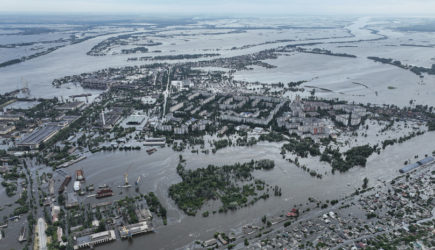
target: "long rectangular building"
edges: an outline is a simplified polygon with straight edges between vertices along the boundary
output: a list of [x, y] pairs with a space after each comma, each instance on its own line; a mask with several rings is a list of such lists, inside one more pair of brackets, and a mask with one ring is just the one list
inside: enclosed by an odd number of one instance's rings
[[35, 149], [39, 148], [40, 144], [46, 142], [59, 132], [61, 128], [60, 126], [54, 125], [48, 125], [34, 131], [22, 140], [16, 144], [18, 145], [16, 146], [22, 146], [29, 147], [33, 149]]
[[114, 230], [108, 230], [110, 231], [105, 231], [93, 234], [80, 237], [79, 236], [76, 240], [76, 244], [73, 249], [88, 248], [92, 248], [96, 245], [97, 245], [115, 240], [116, 240], [116, 235]]
[[119, 232], [122, 239], [128, 238], [133, 236], [139, 234], [150, 232], [154, 231], [152, 230], [154, 229], [150, 226], [148, 224], [146, 221], [143, 221], [143, 222], [132, 224], [122, 227], [119, 228]]
[[421, 166], [433, 163], [435, 160], [433, 157], [430, 156], [423, 159], [416, 162], [417, 163], [410, 164], [399, 170], [400, 173], [405, 173], [417, 168]]

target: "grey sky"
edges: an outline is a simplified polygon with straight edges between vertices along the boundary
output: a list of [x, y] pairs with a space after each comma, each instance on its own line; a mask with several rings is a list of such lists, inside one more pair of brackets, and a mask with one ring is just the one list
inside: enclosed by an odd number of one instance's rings
[[377, 15], [381, 14], [392, 15], [413, 15], [418, 14], [431, 16], [435, 16], [435, 0], [231, 0], [145, 0], [0, 0], [0, 11], [9, 12], [52, 12], [91, 13], [143, 13], [196, 14], [264, 14], [268, 15], [281, 14], [370, 14]]

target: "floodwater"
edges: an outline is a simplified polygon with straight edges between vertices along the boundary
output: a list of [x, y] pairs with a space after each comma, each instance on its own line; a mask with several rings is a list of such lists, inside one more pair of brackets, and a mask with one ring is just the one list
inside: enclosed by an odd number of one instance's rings
[[[380, 155], [371, 155], [365, 168], [356, 167], [343, 174], [327, 174], [321, 179], [312, 178], [309, 174], [284, 160], [280, 154], [280, 143], [262, 143], [248, 148], [230, 147], [208, 155], [190, 153], [190, 148], [184, 152], [174, 152], [169, 148], [158, 149], [156, 153], [149, 155], [144, 151], [132, 151], [102, 152], [91, 155], [86, 159], [64, 170], [73, 177], [76, 169], [83, 169], [86, 179], [86, 185], [93, 184], [97, 186], [107, 183], [117, 194], [101, 201], [121, 199], [119, 185], [122, 185], [124, 173], [128, 173], [129, 182], [133, 183], [141, 175], [140, 189], [142, 193], [155, 192], [168, 211], [168, 226], [156, 222], [156, 233], [133, 238], [133, 241], [119, 241], [105, 245], [101, 249], [129, 249], [134, 250], [145, 249], [168, 249], [181, 248], [195, 240], [208, 240], [217, 231], [229, 232], [260, 218], [265, 214], [274, 215], [280, 214], [298, 204], [307, 202], [308, 197], [313, 197], [321, 200], [336, 199], [346, 196], [362, 185], [364, 176], [369, 179], [369, 186], [375, 185], [380, 181], [393, 179], [405, 161], [419, 155], [421, 159], [424, 154], [429, 154], [434, 150], [435, 132], [429, 132], [422, 136], [414, 138], [402, 144], [387, 147]], [[387, 103], [403, 105], [408, 103], [411, 97], [421, 103], [433, 105], [435, 77], [425, 77], [424, 81], [407, 71], [388, 65], [382, 65], [366, 60], [364, 55], [358, 53], [358, 49], [342, 47], [338, 52], [357, 54], [357, 59], [301, 54], [283, 56], [266, 62], [279, 66], [274, 69], [264, 69], [256, 67], [253, 71], [241, 71], [236, 74], [236, 79], [270, 82], [279, 81], [287, 82], [293, 80], [312, 80], [307, 85], [331, 89], [332, 92], [323, 93], [319, 92], [319, 96], [338, 97], [359, 102]], [[212, 214], [204, 219], [199, 211], [196, 217], [185, 216], [168, 196], [167, 191], [170, 186], [181, 181], [176, 172], [176, 166], [181, 153], [186, 160], [188, 168], [205, 167], [209, 164], [220, 165], [268, 158], [275, 161], [275, 169], [268, 171], [255, 171], [254, 176], [265, 181], [272, 186], [277, 185], [281, 187], [283, 195], [259, 201], [252, 206], [223, 214]], [[76, 86], [64, 86], [58, 89], [51, 86], [51, 80], [68, 75], [89, 72], [109, 67], [117, 67], [140, 64], [144, 62], [125, 62], [128, 56], [114, 55], [99, 57], [86, 56], [86, 52], [101, 41], [115, 35], [107, 35], [61, 48], [51, 53], [25, 62], [0, 69], [0, 93], [11, 91], [28, 83], [32, 96], [44, 97], [61, 96], [84, 93], [92, 93], [95, 97], [100, 91], [85, 90]], [[179, 54], [189, 48], [201, 49], [191, 45], [205, 44], [202, 50], [217, 48], [225, 41], [223, 49], [255, 43], [253, 39], [246, 39], [241, 35], [226, 35], [218, 39], [210, 39], [205, 35], [195, 42], [178, 40], [174, 46], [165, 43], [162, 47], [171, 53]], [[348, 27], [357, 37], [353, 38], [329, 40], [345, 40], [372, 39], [378, 37], [362, 27], [367, 25], [368, 19], [361, 19]], [[16, 247], [16, 235], [24, 218], [19, 222], [12, 224], [7, 230], [7, 239], [2, 240], [2, 247]], [[252, 47], [245, 50], [220, 51], [225, 57], [249, 53], [286, 44], [277, 43]], [[4, 203], [12, 203], [17, 199], [7, 197], [3, 189], [0, 193], [0, 200]], [[422, 51], [427, 48], [418, 48], [419, 53], [426, 56], [420, 61], [414, 60], [424, 65], [430, 65], [427, 57]], [[316, 169], [317, 164], [323, 164], [313, 160], [308, 162], [309, 169]], [[261, 31], [257, 34], [247, 33], [254, 38], [262, 37], [267, 31]], [[381, 56], [395, 58], [398, 47], [391, 51], [391, 56], [385, 53]], [[57, 189], [63, 179], [62, 175], [55, 175]], [[283, 33], [274, 39], [294, 38]], [[13, 208], [7, 206], [1, 214], [9, 214]], [[206, 204], [204, 210], [213, 211], [218, 209]], [[138, 194], [132, 188], [126, 192], [133, 196]], [[95, 198], [83, 199], [83, 202], [95, 202]], [[265, 36], [262, 41], [271, 41], [275, 38]], [[241, 36], [234, 44], [230, 44], [235, 36]], [[363, 43], [369, 51], [373, 43]], [[367, 88], [356, 85], [352, 82], [366, 84]], [[70, 183], [68, 192], [73, 190]], [[383, 50], [377, 46], [376, 52]], [[321, 36], [335, 35], [327, 33]]]
[[[278, 215], [298, 204], [305, 204], [309, 196], [323, 201], [341, 198], [350, 194], [362, 185], [364, 176], [369, 179], [369, 187], [381, 181], [390, 180], [399, 174], [398, 170], [403, 166], [403, 162], [417, 155], [421, 158], [425, 154], [430, 154], [434, 148], [435, 133], [432, 132], [412, 139], [402, 144], [388, 147], [379, 155], [372, 155], [369, 159], [366, 168], [356, 167], [346, 173], [333, 175], [329, 173], [321, 179], [312, 178], [309, 174], [284, 160], [280, 154], [280, 144], [274, 143], [260, 143], [250, 148], [236, 147], [231, 147], [220, 150], [215, 154], [206, 155], [187, 152], [181, 152], [183, 158], [187, 160], [187, 167], [193, 169], [211, 164], [220, 165], [268, 158], [275, 160], [275, 168], [270, 171], [255, 170], [254, 176], [265, 181], [272, 186], [277, 185], [282, 188], [283, 195], [279, 197], [272, 196], [268, 199], [259, 201], [252, 206], [244, 208], [225, 214], [212, 214], [207, 218], [203, 218], [200, 212], [194, 217], [184, 215], [168, 196], [167, 191], [170, 185], [177, 183], [181, 180], [176, 172], [176, 166], [178, 162], [180, 152], [173, 152], [170, 148], [160, 149], [150, 156], [144, 151], [98, 153], [64, 170], [73, 176], [76, 169], [83, 169], [86, 177], [86, 185], [91, 184], [97, 185], [107, 184], [112, 187], [117, 195], [103, 200], [117, 200], [121, 191], [117, 186], [123, 184], [123, 173], [128, 173], [129, 182], [132, 183], [141, 175], [140, 192], [145, 193], [154, 191], [168, 211], [168, 225], [164, 226], [157, 222], [156, 233], [133, 238], [133, 241], [117, 241], [111, 244], [105, 245], [105, 249], [141, 249], [145, 244], [152, 249], [172, 249], [182, 247], [196, 240], [208, 240], [217, 231], [229, 232], [254, 221], [265, 215]], [[206, 204], [203, 211], [213, 211], [218, 209]], [[128, 192], [133, 196], [137, 194], [132, 187]], [[61, 176], [54, 177], [60, 180], [55, 183], [60, 186]], [[161, 220], [157, 217], [154, 221]]]

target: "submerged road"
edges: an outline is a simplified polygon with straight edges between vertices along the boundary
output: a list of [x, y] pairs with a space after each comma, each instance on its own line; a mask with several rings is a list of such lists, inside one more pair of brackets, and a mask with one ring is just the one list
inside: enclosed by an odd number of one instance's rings
[[45, 231], [46, 230], [46, 226], [45, 222], [43, 218], [39, 218], [38, 221], [38, 227], [39, 245], [39, 250], [47, 250], [47, 239]]

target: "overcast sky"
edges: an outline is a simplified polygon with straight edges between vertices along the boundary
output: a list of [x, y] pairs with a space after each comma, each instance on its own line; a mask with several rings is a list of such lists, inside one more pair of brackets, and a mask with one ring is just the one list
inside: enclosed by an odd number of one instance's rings
[[76, 13], [116, 13], [121, 14], [128, 13], [147, 14], [151, 13], [186, 14], [261, 14], [270, 15], [301, 14], [357, 14], [386, 15], [418, 15], [435, 16], [435, 0], [230, 0], [114, 0], [0, 0], [0, 11], [7, 12]]

